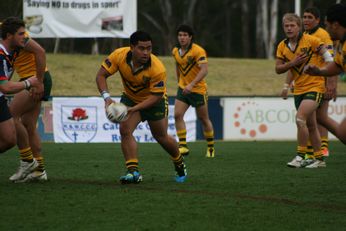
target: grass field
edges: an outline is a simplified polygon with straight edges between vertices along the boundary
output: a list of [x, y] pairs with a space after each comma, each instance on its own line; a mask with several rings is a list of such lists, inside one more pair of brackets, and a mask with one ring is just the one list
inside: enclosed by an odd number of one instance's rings
[[189, 173], [188, 181], [181, 184], [175, 183], [173, 179], [173, 167], [167, 156], [157, 144], [140, 144], [140, 167], [145, 180], [139, 185], [121, 185], [117, 178], [124, 173], [124, 163], [119, 144], [43, 144], [49, 181], [44, 183], [18, 184], [10, 183], [7, 178], [16, 170], [18, 163], [18, 156], [15, 149], [0, 156], [1, 169], [0, 174], [0, 230], [142, 230], [346, 230], [346, 186], [345, 182], [346, 168], [345, 146], [338, 142], [330, 142], [331, 155], [327, 161], [327, 169], [292, 169], [286, 167], [286, 162], [294, 157], [295, 142], [216, 142], [217, 157], [213, 159], [204, 158], [205, 142], [190, 143], [191, 153], [186, 159]]
[[[208, 94], [212, 96], [227, 96], [250, 95], [258, 95], [275, 96], [280, 94], [286, 74], [278, 75], [274, 72], [275, 60], [252, 59], [209, 58], [209, 67], [207, 79], [208, 86]], [[99, 94], [96, 87], [95, 78], [97, 72], [102, 62], [106, 55], [94, 56], [96, 55], [47, 54], [47, 64], [53, 79], [53, 83], [52, 96], [98, 96]], [[175, 73], [175, 65], [172, 57], [160, 57], [164, 64], [167, 70], [167, 87], [169, 96], [175, 96], [177, 87]], [[122, 87], [121, 85], [120, 76], [117, 74], [110, 78], [108, 82], [110, 89], [111, 95], [120, 95]], [[339, 81], [338, 90], [339, 94], [346, 95], [346, 82]]]

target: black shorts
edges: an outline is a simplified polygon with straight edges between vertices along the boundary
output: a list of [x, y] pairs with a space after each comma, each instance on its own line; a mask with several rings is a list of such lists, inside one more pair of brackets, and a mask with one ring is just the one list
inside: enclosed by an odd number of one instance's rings
[[11, 119], [12, 117], [10, 113], [7, 101], [8, 100], [4, 97], [6, 96], [1, 96], [0, 99], [0, 122], [1, 122]]

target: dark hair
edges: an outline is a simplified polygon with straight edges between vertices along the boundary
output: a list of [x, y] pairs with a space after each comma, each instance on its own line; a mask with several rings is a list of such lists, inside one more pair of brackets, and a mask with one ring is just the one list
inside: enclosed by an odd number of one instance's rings
[[305, 9], [304, 12], [305, 14], [305, 12], [308, 13], [312, 13], [310, 14], [314, 15], [314, 17], [320, 19], [320, 12], [318, 8], [314, 7], [309, 7]]
[[338, 22], [342, 27], [346, 27], [346, 6], [342, 4], [335, 4], [328, 8], [326, 15], [326, 20], [331, 23], [336, 22]]
[[180, 32], [185, 32], [189, 34], [189, 36], [193, 36], [194, 35], [194, 31], [193, 31], [192, 27], [191, 27], [187, 25], [184, 24], [180, 25], [177, 29], [177, 34]]
[[19, 28], [24, 27], [25, 29], [25, 25], [24, 21], [16, 17], [8, 17], [2, 22], [1, 27], [1, 37], [3, 40], [6, 39], [8, 33], [12, 35], [13, 35], [17, 32]]
[[152, 41], [152, 39], [150, 35], [146, 32], [142, 31], [137, 31], [133, 33], [130, 37], [130, 44], [134, 46], [137, 45], [139, 41]]

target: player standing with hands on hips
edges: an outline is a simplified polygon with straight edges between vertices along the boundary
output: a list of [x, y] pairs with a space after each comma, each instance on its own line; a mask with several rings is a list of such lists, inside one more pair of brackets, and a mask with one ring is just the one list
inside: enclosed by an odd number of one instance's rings
[[186, 137], [187, 134], [186, 127], [184, 120], [184, 115], [190, 106], [195, 107], [197, 116], [202, 123], [204, 136], [207, 142], [207, 148], [206, 157], [215, 157], [214, 140], [214, 133], [213, 126], [209, 118], [208, 111], [208, 104], [207, 85], [205, 79], [208, 72], [208, 64], [206, 52], [203, 48], [193, 42], [193, 37], [194, 33], [191, 27], [187, 25], [180, 25], [177, 30], [178, 46], [173, 49], [172, 54], [176, 62], [176, 74], [178, 82], [178, 89], [175, 104], [174, 114], [175, 118], [175, 124], [179, 141], [179, 150], [182, 155], [189, 155], [189, 150], [187, 146]]
[[152, 135], [162, 147], [170, 156], [173, 162], [176, 173], [175, 180], [178, 182], [184, 182], [187, 176], [186, 167], [182, 156], [179, 151], [177, 143], [174, 138], [167, 134], [168, 122], [168, 104], [166, 92], [166, 71], [162, 63], [156, 56], [152, 54], [152, 39], [148, 33], [141, 31], [136, 31], [130, 37], [130, 47], [119, 48], [112, 52], [102, 64], [96, 76], [96, 82], [100, 93], [104, 99], [106, 108], [113, 102], [108, 91], [107, 78], [118, 71], [121, 76], [124, 89], [120, 101], [128, 107], [127, 120], [120, 122], [121, 146], [126, 163], [127, 171], [125, 175], [120, 177], [120, 181], [124, 184], [131, 183], [138, 183], [142, 181], [142, 176], [139, 171], [139, 167], [136, 141], [132, 134], [141, 121], [148, 121]]

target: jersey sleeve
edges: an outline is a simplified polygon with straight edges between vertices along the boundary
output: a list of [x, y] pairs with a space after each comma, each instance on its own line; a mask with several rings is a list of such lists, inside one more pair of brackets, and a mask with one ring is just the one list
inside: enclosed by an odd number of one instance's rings
[[196, 61], [199, 65], [200, 64], [208, 63], [206, 51], [202, 48], [198, 48], [200, 49], [196, 50], [196, 55], [195, 53]]
[[104, 68], [112, 75], [118, 71], [118, 66], [119, 54], [118, 50], [116, 50], [110, 54], [103, 62], [101, 66]]
[[316, 37], [310, 36], [309, 39], [310, 37], [310, 42], [312, 49], [312, 51], [318, 53], [323, 46], [324, 44], [320, 39]]
[[6, 59], [4, 55], [5, 54], [0, 53], [0, 84], [3, 84], [7, 82], [9, 78], [8, 79], [7, 72], [8, 72], [6, 63]]

